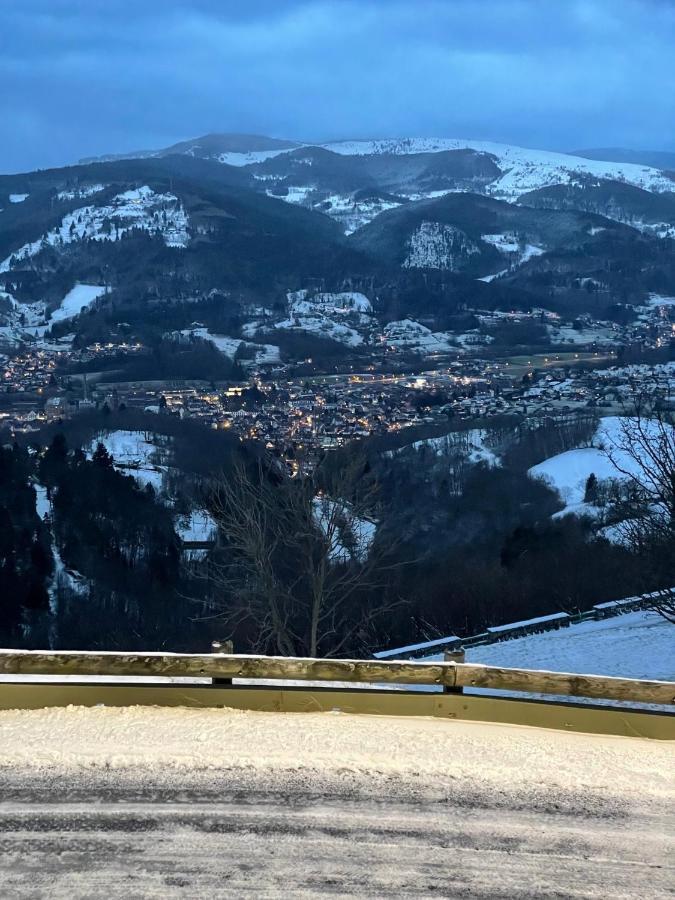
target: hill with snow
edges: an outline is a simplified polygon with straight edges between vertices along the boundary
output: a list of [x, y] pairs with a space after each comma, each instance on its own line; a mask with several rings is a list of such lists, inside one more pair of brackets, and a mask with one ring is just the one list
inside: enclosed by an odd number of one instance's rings
[[607, 160], [486, 141], [477, 141], [458, 138], [408, 138], [365, 140], [342, 140], [325, 143], [311, 143], [250, 135], [212, 134], [179, 143], [158, 151], [144, 151], [118, 158], [187, 156], [215, 161], [250, 173], [262, 191], [292, 203], [323, 211], [337, 220], [348, 234], [376, 217], [381, 211], [411, 200], [430, 198], [454, 191], [473, 191], [513, 203], [528, 194], [558, 186], [575, 187], [589, 181], [596, 185], [625, 185], [654, 194], [675, 192], [675, 177], [669, 169], [610, 156]]

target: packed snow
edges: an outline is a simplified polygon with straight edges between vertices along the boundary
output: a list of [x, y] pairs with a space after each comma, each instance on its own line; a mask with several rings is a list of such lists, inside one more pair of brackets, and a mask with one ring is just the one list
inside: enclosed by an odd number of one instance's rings
[[340, 711], [306, 714], [213, 709], [138, 707], [69, 707], [62, 708], [0, 711], [0, 727], [4, 738], [0, 747], [0, 768], [21, 766], [37, 772], [54, 768], [121, 771], [129, 767], [140, 767], [153, 773], [208, 770], [212, 775], [222, 769], [283, 773], [331, 773], [382, 779], [382, 790], [390, 789], [386, 779], [409, 775], [422, 785], [450, 779], [454, 785], [482, 783], [493, 797], [540, 784], [549, 792], [562, 788], [578, 793], [580, 783], [593, 786], [606, 797], [656, 802], [672, 801], [672, 748], [665, 742], [572, 733], [523, 727], [432, 718], [355, 715]]
[[10, 203], [16, 204], [24, 202], [29, 196], [29, 193], [10, 193], [9, 196]]
[[60, 225], [35, 241], [24, 244], [0, 263], [0, 272], [8, 271], [15, 260], [19, 263], [36, 255], [49, 246], [57, 247], [80, 240], [115, 241], [133, 229], [140, 229], [161, 236], [167, 246], [181, 248], [186, 247], [189, 240], [187, 215], [182, 204], [175, 195], [169, 193], [157, 194], [147, 186], [129, 190], [115, 196], [109, 205], [81, 207], [64, 216]]

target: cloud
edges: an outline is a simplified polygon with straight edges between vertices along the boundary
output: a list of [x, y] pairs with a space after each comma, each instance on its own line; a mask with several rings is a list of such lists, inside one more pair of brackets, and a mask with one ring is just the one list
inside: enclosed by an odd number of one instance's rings
[[15, 171], [67, 163], [85, 155], [159, 146], [210, 131], [243, 131], [312, 139], [359, 136], [441, 135], [501, 140], [533, 146], [566, 148], [617, 145], [663, 149], [675, 147], [675, 75], [671, 62], [675, 30], [675, 5], [666, 0], [423, 0], [174, 0], [84, 0], [22, 0], [21, 4], [3, 4], [0, 13], [0, 115], [5, 124], [0, 150], [0, 171]]

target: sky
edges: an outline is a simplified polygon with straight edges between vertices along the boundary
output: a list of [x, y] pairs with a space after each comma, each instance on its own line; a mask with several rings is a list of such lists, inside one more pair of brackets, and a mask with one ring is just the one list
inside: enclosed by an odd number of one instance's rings
[[675, 151], [675, 0], [0, 0], [0, 172], [15, 172], [71, 163], [84, 156], [162, 147], [210, 132], [245, 132], [314, 141], [362, 137], [436, 136], [493, 140], [533, 147], [569, 150], [596, 146]]

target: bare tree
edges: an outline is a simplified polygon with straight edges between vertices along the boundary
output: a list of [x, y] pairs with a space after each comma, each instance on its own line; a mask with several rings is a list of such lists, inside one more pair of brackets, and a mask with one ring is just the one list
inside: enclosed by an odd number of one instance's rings
[[394, 560], [396, 543], [373, 518], [377, 508], [377, 491], [372, 485], [360, 490], [359, 478], [354, 468], [321, 482], [316, 475], [296, 480], [272, 473], [261, 465], [252, 471], [240, 464], [214, 484], [208, 505], [220, 531], [221, 545], [217, 553], [212, 555], [208, 570], [215, 605], [232, 631], [249, 634], [249, 641], [257, 650], [274, 650], [284, 655], [334, 656], [366, 643], [377, 622], [401, 602], [382, 596], [388, 570], [400, 564]]
[[616, 527], [624, 543], [643, 559], [645, 575], [654, 583], [666, 583], [666, 587], [645, 595], [648, 605], [675, 625], [675, 586], [670, 586], [670, 582], [675, 583], [675, 446], [675, 429], [672, 415], [663, 411], [653, 397], [639, 398], [631, 415], [622, 418], [618, 434], [604, 449], [613, 465], [625, 478], [620, 490], [620, 498], [613, 506], [620, 521]]

